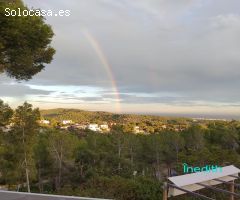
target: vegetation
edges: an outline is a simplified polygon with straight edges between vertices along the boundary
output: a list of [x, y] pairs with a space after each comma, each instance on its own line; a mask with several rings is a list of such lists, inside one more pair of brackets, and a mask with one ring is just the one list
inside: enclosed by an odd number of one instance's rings
[[171, 129], [180, 128], [184, 128], [188, 127], [192, 123], [193, 123], [192, 119], [182, 118], [165, 117], [145, 115], [123, 114], [116, 114], [105, 112], [94, 112], [86, 111], [75, 109], [69, 109], [57, 108], [59, 109], [41, 110], [41, 114], [43, 118], [49, 120], [54, 124], [55, 124], [67, 119], [77, 123], [95, 123], [102, 124], [106, 122], [111, 123], [115, 123], [123, 125], [123, 132], [132, 132], [134, 126], [140, 126], [143, 131], [151, 133], [157, 132], [163, 129], [163, 125], [168, 124], [168, 128]]
[[9, 76], [15, 78], [19, 80], [27, 80], [33, 78], [31, 77], [44, 69], [44, 65], [50, 63], [55, 52], [53, 48], [49, 46], [53, 37], [53, 33], [51, 27], [45, 23], [43, 18], [39, 16], [28, 16], [24, 17], [14, 16], [5, 16], [5, 8], [9, 8], [15, 10], [19, 8], [23, 10], [28, 9], [24, 5], [21, 0], [5, 0], [0, 2], [0, 68], [0, 73], [4, 72]]
[[[179, 132], [164, 130], [147, 135], [135, 134], [124, 131], [124, 126], [120, 123], [114, 126], [109, 134], [101, 134], [96, 132], [86, 131], [84, 135], [71, 131], [57, 129], [51, 126], [43, 127], [37, 122], [41, 118], [38, 109], [33, 109], [31, 105], [26, 103], [13, 111], [8, 105], [1, 102], [0, 107], [1, 128], [5, 128], [7, 124], [13, 123], [9, 132], [1, 131], [0, 166], [0, 183], [13, 190], [27, 191], [58, 194], [111, 198], [123, 200], [141, 199], [148, 200], [161, 199], [163, 182], [170, 173], [183, 174], [182, 162], [194, 166], [217, 165], [222, 166], [233, 164], [240, 168], [240, 121], [208, 121], [204, 125], [191, 123], [187, 129]], [[45, 116], [57, 117], [67, 110], [59, 110], [59, 115], [51, 110], [41, 112]], [[105, 116], [111, 116], [110, 120], [114, 119], [115, 114], [105, 113], [94, 113], [86, 112], [90, 117], [101, 115], [106, 120]], [[138, 116], [136, 119], [140, 118], [154, 124], [158, 122], [157, 117]], [[207, 191], [202, 192], [217, 199], [225, 199], [229, 197]], [[120, 122], [129, 115], [118, 115]], [[176, 123], [182, 123], [181, 119], [174, 119]], [[193, 199], [185, 196], [176, 199]], [[85, 111], [76, 111], [77, 116], [81, 113]]]

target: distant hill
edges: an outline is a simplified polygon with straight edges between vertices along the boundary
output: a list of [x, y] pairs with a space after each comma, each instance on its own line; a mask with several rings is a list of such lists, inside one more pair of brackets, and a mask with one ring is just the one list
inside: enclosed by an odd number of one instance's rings
[[88, 122], [109, 121], [121, 123], [131, 122], [136, 123], [151, 121], [160, 121], [167, 122], [172, 121], [173, 124], [175, 120], [176, 121], [188, 121], [188, 119], [186, 118], [181, 118], [165, 117], [148, 115], [126, 114], [116, 114], [107, 112], [97, 111], [87, 111], [76, 109], [70, 109], [59, 108], [55, 109], [41, 110], [41, 114], [44, 119], [55, 120], [60, 121], [65, 120], [67, 119], [72, 120], [75, 122]]

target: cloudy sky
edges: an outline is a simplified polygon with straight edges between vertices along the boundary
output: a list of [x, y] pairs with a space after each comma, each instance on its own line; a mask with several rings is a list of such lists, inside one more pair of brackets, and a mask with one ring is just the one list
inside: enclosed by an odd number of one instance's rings
[[51, 108], [55, 107], [76, 108], [91, 110], [102, 110], [116, 112], [125, 112], [186, 115], [203, 116], [224, 116], [240, 118], [240, 8], [240, 0], [118, 0], [23, 0], [30, 7], [39, 8], [53, 11], [64, 10], [71, 10], [71, 17], [47, 17], [47, 23], [51, 24], [55, 34], [53, 45], [57, 52], [52, 63], [30, 81], [19, 83], [0, 74], [0, 97], [14, 107], [26, 100], [41, 108]]

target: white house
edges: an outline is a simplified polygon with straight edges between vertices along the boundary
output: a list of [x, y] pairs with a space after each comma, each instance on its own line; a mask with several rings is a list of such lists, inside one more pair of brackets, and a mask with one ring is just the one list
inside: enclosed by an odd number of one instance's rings
[[87, 125], [83, 124], [75, 124], [72, 126], [76, 129], [86, 129], [87, 127]]
[[6, 133], [11, 131], [13, 126], [14, 126], [14, 123], [9, 123], [11, 124], [1, 127], [0, 128], [1, 130]]
[[135, 126], [133, 131], [134, 131], [135, 134], [141, 133], [142, 134], [146, 133], [142, 130], [141, 130], [139, 126]]
[[50, 123], [50, 121], [48, 120], [40, 120], [40, 123], [43, 124], [49, 125]]
[[167, 125], [162, 125], [162, 127], [161, 125], [162, 129], [167, 129]]
[[68, 130], [69, 126], [63, 126], [59, 128], [62, 130]]
[[101, 130], [98, 125], [99, 124], [89, 124], [87, 127], [88, 129], [96, 132], [97, 131], [101, 131]]
[[133, 130], [135, 134], [136, 133], [139, 133], [140, 131], [140, 127], [139, 126], [135, 126]]
[[110, 132], [110, 129], [108, 125], [106, 124], [102, 124], [101, 126], [100, 124], [100, 129], [104, 132]]
[[1, 127], [2, 131], [6, 133], [12, 130], [12, 126], [8, 125], [4, 127]]
[[100, 125], [100, 127], [102, 130], [106, 130], [110, 128], [109, 127], [107, 124], [104, 124]]
[[63, 120], [62, 123], [63, 125], [72, 124], [73, 123], [72, 120]]

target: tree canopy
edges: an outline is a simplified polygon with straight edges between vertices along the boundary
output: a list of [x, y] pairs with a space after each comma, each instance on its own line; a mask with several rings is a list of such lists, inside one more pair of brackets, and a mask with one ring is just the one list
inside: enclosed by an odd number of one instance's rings
[[[87, 130], [77, 130], [71, 129], [63, 130], [52, 124], [46, 126], [39, 123], [41, 118], [39, 110], [34, 108], [31, 104], [25, 103], [12, 110], [4, 101], [0, 102], [0, 184], [11, 190], [28, 191], [35, 192], [93, 197], [123, 200], [156, 200], [162, 198], [162, 184], [169, 175], [183, 175], [183, 163], [193, 166], [215, 165], [222, 166], [233, 164], [240, 168], [240, 121], [207, 121], [193, 122], [185, 129], [180, 131], [164, 129], [147, 134], [132, 134], [131, 126], [123, 127], [120, 122], [125, 119], [137, 121], [139, 126], [155, 126], [162, 123], [161, 118], [131, 115], [119, 116], [116, 126], [112, 126], [109, 133], [100, 133]], [[43, 112], [52, 121], [56, 117], [56, 122], [64, 117], [80, 118], [85, 116], [90, 120], [108, 119], [112, 122], [116, 116], [105, 113], [87, 113], [77, 110], [66, 111], [58, 109], [60, 116], [53, 110]], [[213, 193], [207, 190], [202, 193], [213, 198], [224, 200], [229, 198], [217, 193]], [[168, 122], [172, 125], [183, 123], [183, 119], [173, 119]], [[175, 198], [179, 200], [189, 200], [194, 198], [185, 195]], [[11, 126], [7, 129], [1, 129]], [[240, 190], [236, 188], [237, 193]]]
[[0, 1], [0, 68], [0, 73], [6, 73], [10, 77], [14, 78], [18, 80], [27, 80], [31, 79], [34, 75], [41, 71], [45, 68], [45, 64], [48, 64], [52, 61], [55, 51], [50, 45], [52, 38], [54, 34], [50, 26], [45, 23], [45, 18], [38, 16], [6, 16], [5, 9], [9, 8], [12, 10], [17, 10], [17, 8], [24, 10], [28, 9], [21, 0], [9, 1]]

